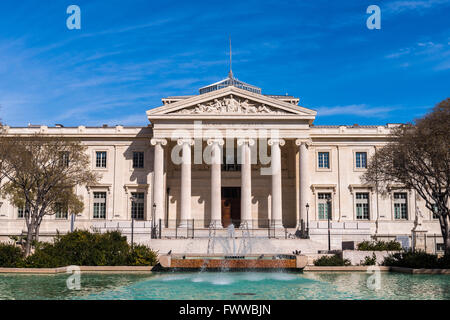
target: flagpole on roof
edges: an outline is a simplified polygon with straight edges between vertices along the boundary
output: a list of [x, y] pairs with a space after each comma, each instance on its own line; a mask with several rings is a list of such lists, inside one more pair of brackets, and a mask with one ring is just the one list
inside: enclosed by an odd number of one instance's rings
[[232, 65], [232, 49], [231, 40], [231, 36], [229, 36], [229, 41], [230, 57], [230, 66], [229, 75], [228, 75], [231, 80], [233, 78]]

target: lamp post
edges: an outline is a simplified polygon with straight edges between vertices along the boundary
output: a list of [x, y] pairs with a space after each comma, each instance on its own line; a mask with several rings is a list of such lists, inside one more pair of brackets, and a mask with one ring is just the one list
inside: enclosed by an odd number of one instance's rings
[[307, 225], [306, 228], [306, 238], [309, 239], [309, 203], [307, 203], [306, 206], [307, 219], [306, 224]]
[[332, 250], [331, 249], [331, 243], [330, 228], [331, 210], [331, 200], [329, 197], [327, 200], [327, 209], [328, 227], [328, 251]]
[[152, 224], [151, 239], [156, 238], [155, 232], [156, 230], [155, 217], [156, 207], [156, 203], [153, 204], [152, 219]]
[[70, 229], [71, 234], [74, 230], [75, 216], [75, 215], [73, 212], [71, 215], [70, 228]]
[[131, 249], [134, 250], [134, 215], [132, 214], [131, 230]]

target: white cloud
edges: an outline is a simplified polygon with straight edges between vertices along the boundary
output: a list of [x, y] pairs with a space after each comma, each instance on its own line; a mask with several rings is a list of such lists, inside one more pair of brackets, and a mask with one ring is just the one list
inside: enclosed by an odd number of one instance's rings
[[411, 53], [411, 48], [403, 48], [399, 50], [390, 54], [386, 55], [386, 58], [389, 59], [394, 59], [407, 54]]
[[416, 1], [412, 0], [406, 1], [408, 0], [402, 0], [398, 1], [390, 2], [386, 7], [386, 11], [392, 13], [400, 13], [405, 11], [416, 10], [423, 10], [433, 8], [442, 5], [450, 4], [450, 0], [418, 0]]
[[385, 55], [385, 59], [396, 59], [400, 62], [399, 66], [403, 68], [423, 63], [432, 63], [432, 70], [438, 71], [447, 70], [450, 63], [449, 56], [450, 58], [450, 47], [447, 39], [443, 42], [423, 41], [418, 42], [411, 46], [399, 49], [396, 51], [389, 54]]
[[149, 123], [148, 122], [148, 121], [144, 112], [142, 113], [132, 114], [122, 117], [118, 117], [106, 119], [96, 120], [90, 119], [84, 122], [85, 125], [90, 126], [99, 126], [105, 124], [107, 124], [111, 126], [119, 125], [128, 126], [144, 126]]
[[435, 70], [440, 71], [449, 70], [450, 68], [450, 60], [447, 60], [440, 64], [435, 67]]
[[395, 107], [371, 107], [364, 104], [352, 104], [354, 105], [336, 106], [328, 107], [324, 106], [317, 108], [317, 113], [319, 117], [324, 116], [349, 115], [364, 117], [370, 117], [383, 118], [388, 116], [390, 112], [395, 110]]

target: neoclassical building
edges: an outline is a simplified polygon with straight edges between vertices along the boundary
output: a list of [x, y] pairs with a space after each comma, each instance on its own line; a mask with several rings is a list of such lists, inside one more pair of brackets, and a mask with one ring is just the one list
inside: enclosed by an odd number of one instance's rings
[[[184, 229], [195, 228], [198, 235], [233, 224], [237, 228], [252, 230], [252, 234], [266, 235], [268, 229], [275, 230], [275, 236], [286, 239], [308, 234], [312, 240], [325, 241], [330, 226], [334, 247], [339, 247], [340, 241], [369, 239], [373, 236], [392, 237], [410, 235], [417, 217], [429, 236], [440, 235], [438, 222], [412, 190], [405, 189], [400, 185], [392, 184], [387, 195], [379, 194], [374, 186], [365, 184], [361, 179], [370, 158], [376, 150], [385, 144], [393, 124], [374, 126], [315, 126], [316, 111], [299, 106], [299, 99], [291, 96], [262, 94], [261, 89], [238, 80], [231, 75], [227, 79], [199, 89], [199, 95], [166, 97], [162, 99], [162, 105], [147, 111], [148, 127], [103, 126], [99, 127], [28, 126], [23, 128], [6, 126], [6, 134], [39, 134], [78, 138], [88, 146], [92, 170], [100, 172], [103, 176], [97, 185], [75, 187], [77, 192], [85, 200], [85, 209], [75, 220], [75, 228], [129, 228], [133, 216], [136, 230], [142, 238], [149, 237], [149, 229], [156, 226], [162, 237], [188, 235]], [[12, 206], [7, 199], [1, 199], [0, 216], [0, 236], [20, 235], [25, 229], [23, 214], [25, 209]], [[42, 236], [69, 231], [71, 224], [68, 212], [57, 212], [43, 220], [41, 231]]]

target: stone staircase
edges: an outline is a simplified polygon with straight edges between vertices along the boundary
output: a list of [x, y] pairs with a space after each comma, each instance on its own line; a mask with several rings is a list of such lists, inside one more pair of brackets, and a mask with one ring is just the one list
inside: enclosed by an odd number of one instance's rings
[[[235, 255], [246, 254], [290, 254], [296, 250], [301, 251], [302, 254], [315, 254], [320, 250], [326, 250], [328, 245], [308, 239], [289, 239], [247, 238], [233, 238], [227, 238], [221, 239], [217, 238], [214, 240], [205, 238], [187, 239], [149, 239], [140, 242], [163, 254], [167, 254], [171, 249], [173, 254], [187, 254], [191, 255], [200, 254], [226, 254]], [[210, 244], [214, 241], [213, 245]]]

